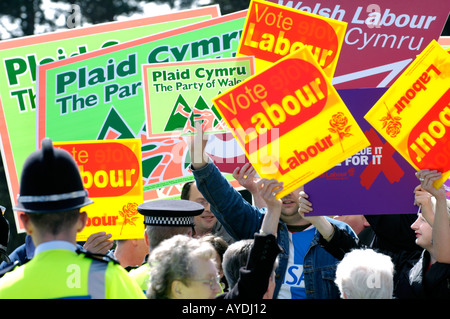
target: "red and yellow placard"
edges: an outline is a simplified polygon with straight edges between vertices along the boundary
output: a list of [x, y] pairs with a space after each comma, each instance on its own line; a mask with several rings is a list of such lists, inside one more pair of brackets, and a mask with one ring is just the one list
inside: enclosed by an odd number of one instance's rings
[[434, 184], [436, 188], [440, 187], [450, 175], [450, 56], [434, 39], [380, 99], [364, 117], [416, 170], [425, 169], [436, 169], [443, 173], [443, 177]]
[[237, 55], [255, 56], [256, 71], [259, 72], [280, 59], [305, 46], [310, 50], [316, 60], [323, 69], [327, 77], [331, 79], [334, 74], [346, 31], [347, 23], [298, 10], [261, 0], [251, 0]]
[[89, 197], [95, 202], [82, 209], [88, 213], [88, 221], [83, 231], [78, 234], [77, 241], [85, 241], [91, 234], [102, 231], [112, 234], [112, 239], [143, 238], [144, 234], [143, 216], [137, 212], [137, 206], [143, 202], [141, 143], [140, 139], [122, 139], [120, 140], [86, 141], [74, 142], [54, 142], [55, 147], [67, 150], [73, 157], [78, 165], [84, 186], [88, 190]]
[[214, 98], [213, 102], [237, 140], [244, 150], [248, 158], [260, 176], [266, 178], [274, 178], [284, 183], [284, 190], [277, 195], [281, 197], [311, 180], [370, 144], [351, 114], [339, 96], [322, 69], [307, 48], [302, 48], [280, 60], [268, 68]]

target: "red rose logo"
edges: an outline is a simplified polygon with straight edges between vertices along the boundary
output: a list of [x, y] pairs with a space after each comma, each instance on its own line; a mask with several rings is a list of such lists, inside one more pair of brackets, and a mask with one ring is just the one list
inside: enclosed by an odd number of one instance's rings
[[327, 128], [330, 132], [338, 134], [339, 138], [339, 140], [343, 153], [344, 149], [342, 144], [342, 140], [346, 137], [353, 136], [350, 132], [351, 128], [351, 124], [347, 126], [348, 122], [348, 120], [346, 116], [341, 112], [337, 112], [339, 113], [334, 114], [329, 122], [331, 127], [332, 128]]
[[140, 217], [136, 216], [138, 213], [137, 208], [138, 204], [136, 203], [129, 203], [125, 205], [124, 205], [121, 211], [119, 211], [119, 215], [124, 218], [122, 225], [121, 231], [120, 234], [122, 234], [123, 226], [127, 224], [129, 224], [135, 226], [137, 225], [134, 222]]
[[387, 134], [392, 137], [395, 138], [400, 132], [400, 130], [402, 126], [400, 122], [394, 121], [390, 121], [387, 125], [386, 130]]
[[386, 128], [386, 132], [390, 137], [394, 138], [399, 134], [402, 127], [401, 121], [400, 123], [401, 118], [397, 116], [394, 117], [388, 110], [387, 115], [379, 121], [383, 121], [383, 129]]

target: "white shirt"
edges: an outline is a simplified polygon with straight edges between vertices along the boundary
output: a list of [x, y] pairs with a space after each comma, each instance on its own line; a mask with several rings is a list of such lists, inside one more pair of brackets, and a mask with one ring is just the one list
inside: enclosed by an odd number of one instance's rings
[[36, 255], [42, 252], [49, 250], [60, 249], [64, 249], [69, 250], [75, 252], [77, 248], [74, 244], [66, 241], [56, 240], [52, 241], [45, 242], [40, 244], [36, 247], [34, 255]]

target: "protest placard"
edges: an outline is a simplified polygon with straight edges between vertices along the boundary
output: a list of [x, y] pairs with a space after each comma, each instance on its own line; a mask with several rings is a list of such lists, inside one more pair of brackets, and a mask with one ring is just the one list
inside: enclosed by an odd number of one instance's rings
[[[142, 65], [146, 64], [234, 57], [236, 52], [247, 11], [241, 11], [224, 16], [144, 37], [114, 46], [41, 66], [39, 70], [38, 111], [38, 139], [47, 136], [56, 141], [98, 140], [124, 138], [141, 138], [142, 149], [144, 200], [148, 200], [180, 194], [180, 183], [194, 179], [188, 169], [187, 144], [180, 136], [156, 137], [148, 137], [145, 119], [145, 108], [142, 81]], [[178, 185], [165, 194], [161, 188], [166, 188], [172, 185]], [[172, 170], [167, 169], [170, 164]]]
[[238, 49], [238, 55], [254, 56], [257, 73], [273, 63], [296, 50], [305, 46], [309, 49], [330, 80], [334, 74], [344, 37], [347, 23], [298, 10], [260, 0], [251, 0], [243, 32], [242, 39]]
[[416, 170], [425, 169], [435, 169], [443, 173], [443, 177], [433, 184], [438, 189], [450, 175], [450, 86], [450, 56], [434, 39], [414, 61], [364, 117]]
[[430, 42], [439, 38], [450, 13], [450, 0], [436, 0], [431, 3], [426, 1], [418, 0], [380, 0], [375, 2], [371, 0], [348, 1], [341, 0], [269, 0], [268, 1], [299, 10], [346, 22], [348, 23], [343, 45], [332, 83], [336, 89], [357, 88], [388, 87], [393, 84], [403, 71]]
[[316, 177], [360, 150], [368, 146], [369, 142], [331, 84], [321, 67], [307, 48], [302, 48], [282, 59], [263, 71], [244, 81], [213, 99], [213, 103], [219, 111], [260, 176], [264, 178], [273, 178], [284, 183], [284, 190], [276, 196], [281, 197]]
[[[63, 31], [1, 41], [0, 46], [0, 80], [3, 84], [0, 88], [0, 130], [2, 154], [12, 204], [14, 204], [19, 193], [19, 179], [25, 158], [37, 147], [36, 119], [37, 69], [41, 65], [65, 59], [134, 39], [220, 16], [219, 9], [216, 5], [207, 7], [150, 17], [119, 22], [108, 23]], [[16, 225], [19, 231], [24, 231], [20, 221], [16, 217]]]
[[342, 215], [360, 215], [397, 214], [416, 213], [418, 207], [414, 205], [413, 190], [419, 183], [415, 175], [415, 170], [363, 117], [370, 109], [383, 95], [388, 88], [364, 88], [362, 89], [342, 89], [337, 91], [341, 98], [352, 114], [369, 141], [370, 146], [358, 152], [304, 185], [304, 189], [313, 205], [313, 211], [308, 214], [312, 216], [321, 215], [329, 216]]
[[94, 203], [83, 208], [88, 214], [87, 226], [77, 235], [77, 241], [85, 241], [91, 234], [103, 231], [112, 235], [112, 240], [143, 238], [144, 234], [143, 216], [137, 212], [137, 206], [143, 202], [141, 151], [141, 139], [120, 139], [122, 140], [102, 141], [54, 142], [55, 147], [63, 149], [70, 153], [78, 165], [83, 184]]
[[255, 73], [254, 61], [253, 57], [238, 57], [234, 58], [213, 59], [198, 61], [174, 62], [143, 65], [143, 81], [148, 137], [177, 132], [186, 134], [195, 132], [194, 121], [202, 121], [203, 132], [208, 133], [226, 132], [225, 123], [213, 105], [211, 99], [220, 93], [239, 83]]

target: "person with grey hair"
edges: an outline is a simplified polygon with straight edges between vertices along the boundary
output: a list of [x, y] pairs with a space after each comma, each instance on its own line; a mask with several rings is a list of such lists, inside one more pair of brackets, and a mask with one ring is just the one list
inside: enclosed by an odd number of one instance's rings
[[339, 289], [342, 299], [393, 299], [393, 284], [394, 266], [390, 257], [381, 253], [376, 252], [371, 249], [355, 249], [345, 255], [341, 262], [337, 266], [335, 282]]
[[176, 235], [171, 238], [163, 241], [152, 252], [149, 257], [150, 273], [149, 285], [147, 291], [147, 297], [150, 299], [213, 299], [221, 290], [219, 282], [219, 278], [215, 262], [216, 252], [212, 245], [205, 241], [183, 235]]

